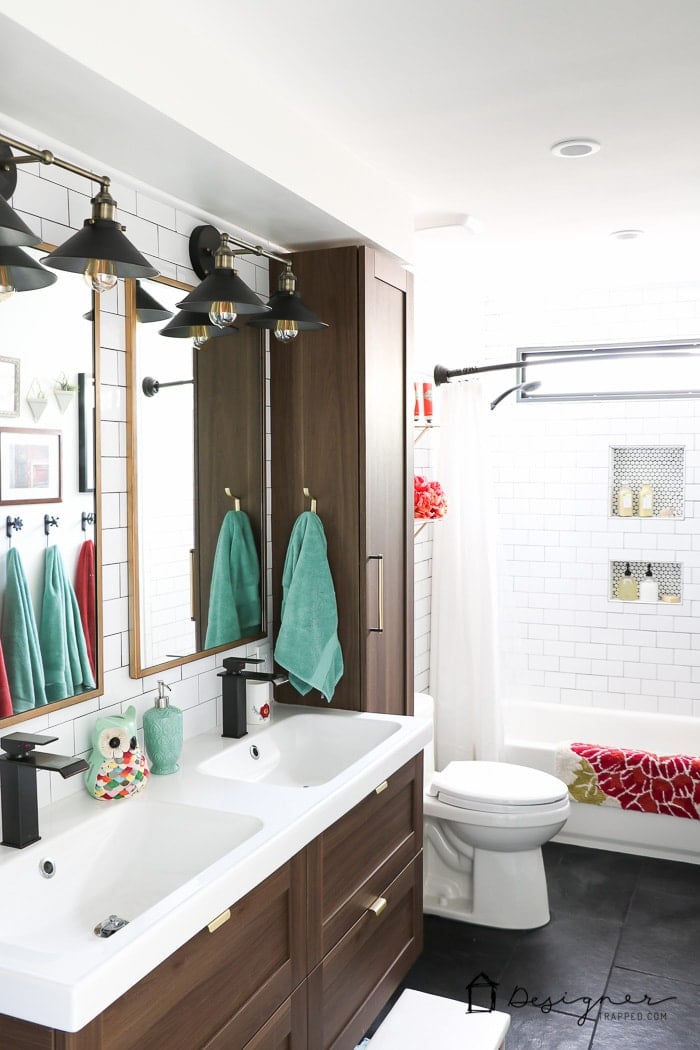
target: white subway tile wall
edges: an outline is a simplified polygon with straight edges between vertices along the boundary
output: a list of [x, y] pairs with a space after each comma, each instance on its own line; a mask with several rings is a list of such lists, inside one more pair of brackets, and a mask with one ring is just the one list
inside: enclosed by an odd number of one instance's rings
[[[505, 402], [492, 417], [496, 470], [495, 481], [499, 518], [500, 596], [504, 627], [501, 646], [505, 672], [504, 691], [508, 698], [700, 717], [700, 487], [700, 444], [697, 434], [700, 417], [700, 400], [691, 400], [544, 404]], [[642, 286], [560, 294], [526, 304], [492, 298], [486, 308], [487, 342], [484, 359], [512, 360], [517, 346], [598, 343], [696, 338], [700, 335], [700, 284]], [[686, 446], [685, 520], [611, 518], [609, 484], [610, 446], [671, 444]], [[610, 600], [610, 562], [629, 561], [682, 563], [683, 601], [678, 605], [627, 603]], [[699, 387], [690, 365], [688, 385]]]
[[[101, 317], [101, 393], [103, 458], [102, 463], [103, 507], [98, 508], [103, 566], [105, 695], [62, 710], [48, 711], [30, 723], [33, 733], [50, 728], [61, 738], [55, 749], [67, 754], [86, 754], [90, 746], [90, 734], [97, 718], [109, 712], [121, 713], [132, 703], [137, 707], [139, 729], [141, 733], [143, 713], [153, 702], [158, 677], [172, 685], [172, 702], [183, 709], [185, 738], [213, 728], [220, 720], [221, 683], [216, 674], [226, 653], [210, 656], [153, 676], [133, 680], [129, 675], [126, 459], [126, 374], [124, 293], [120, 282], [117, 290], [103, 297]], [[144, 194], [141, 189], [113, 183], [113, 192], [118, 204], [118, 217], [127, 228], [127, 237], [167, 276], [196, 285], [198, 280], [189, 266], [188, 233], [197, 225], [215, 220], [189, 213], [186, 206], [176, 209], [171, 199], [160, 199], [157, 189]], [[19, 169], [17, 189], [12, 201], [29, 226], [39, 232], [46, 242], [57, 244], [66, 239], [90, 214], [88, 183], [60, 170], [32, 165]], [[38, 786], [41, 806], [82, 789], [82, 778], [40, 777]], [[261, 295], [267, 295], [269, 284], [267, 259], [256, 257], [245, 265], [245, 278]], [[270, 639], [264, 639], [241, 650], [264, 659], [267, 670], [273, 668]], [[272, 616], [271, 571], [267, 573], [267, 615], [269, 624]], [[267, 462], [268, 536], [271, 511], [270, 466]], [[222, 222], [216, 225], [249, 241], [251, 237]], [[269, 448], [269, 382], [266, 391]], [[23, 375], [21, 397], [25, 398], [27, 381]], [[270, 567], [271, 549], [268, 543], [267, 556]]]

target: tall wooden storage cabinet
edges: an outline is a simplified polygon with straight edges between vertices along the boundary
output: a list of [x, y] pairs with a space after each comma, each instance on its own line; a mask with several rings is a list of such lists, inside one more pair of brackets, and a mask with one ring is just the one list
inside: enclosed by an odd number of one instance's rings
[[[309, 506], [302, 493], [306, 487], [315, 500], [328, 540], [328, 555], [338, 603], [340, 640], [346, 669], [333, 698], [334, 707], [404, 714], [413, 711], [413, 603], [412, 466], [408, 411], [408, 378], [412, 349], [412, 278], [396, 261], [369, 247], [346, 247], [297, 253], [292, 257], [300, 295], [330, 327], [318, 332], [302, 332], [291, 345], [271, 341], [273, 595], [275, 632], [279, 626], [284, 555], [295, 518]], [[325, 704], [316, 691], [302, 698], [291, 686], [276, 689], [276, 698], [289, 702]]]

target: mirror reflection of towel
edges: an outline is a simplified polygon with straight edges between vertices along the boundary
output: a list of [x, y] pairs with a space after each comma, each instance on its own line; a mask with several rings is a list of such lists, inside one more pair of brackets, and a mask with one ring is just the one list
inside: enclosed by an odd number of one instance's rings
[[59, 549], [54, 545], [46, 548], [43, 601], [39, 632], [39, 639], [45, 676], [47, 701], [56, 701], [96, 688], [90, 664], [76, 596], [66, 574]]
[[13, 711], [10, 691], [2, 648], [0, 645], [0, 718], [12, 717]]
[[94, 678], [96, 666], [95, 657], [96, 633], [96, 592], [95, 569], [95, 549], [93, 540], [87, 538], [82, 545], [79, 554], [76, 571], [75, 590], [91, 670]]
[[338, 618], [335, 592], [327, 555], [327, 544], [322, 522], [317, 514], [306, 511], [298, 517], [293, 527], [283, 569], [281, 622], [274, 653], [276, 663], [288, 670], [290, 684], [303, 696], [315, 687], [330, 702], [344, 669], [342, 653], [337, 634]]
[[259, 632], [261, 626], [260, 565], [249, 518], [245, 512], [232, 510], [226, 513], [220, 530], [213, 564], [205, 648], [211, 648], [236, 641]]
[[16, 547], [8, 549], [6, 567], [6, 585], [4, 597], [1, 638], [14, 714], [34, 709], [47, 703], [44, 681], [44, 674], [36, 622], [22, 561]]

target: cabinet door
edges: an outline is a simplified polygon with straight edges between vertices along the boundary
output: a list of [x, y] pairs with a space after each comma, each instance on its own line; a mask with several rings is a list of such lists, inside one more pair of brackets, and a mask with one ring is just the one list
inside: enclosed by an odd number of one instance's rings
[[420, 952], [422, 945], [422, 856], [418, 855], [383, 891], [384, 908], [378, 915], [366, 910], [363, 915], [308, 977], [309, 1013], [309, 1050], [352, 1050], [403, 979]]
[[365, 710], [403, 714], [412, 712], [413, 650], [413, 610], [412, 469], [408, 441], [408, 366], [411, 336], [412, 294], [411, 276], [393, 260], [369, 248], [360, 252], [362, 300], [361, 387], [364, 393], [361, 426], [364, 433], [364, 451], [360, 487], [363, 494], [366, 580], [363, 660], [366, 664]]
[[[358, 251], [356, 247], [302, 252], [292, 257], [300, 295], [330, 327], [320, 331], [303, 332], [289, 345], [280, 345], [273, 337], [270, 341], [271, 404], [273, 588], [273, 617], [275, 632], [279, 630], [283, 566], [291, 529], [299, 513], [310, 508], [302, 490], [306, 487], [315, 498], [327, 539], [327, 552], [338, 605], [338, 632], [345, 668], [332, 700], [334, 707], [361, 710], [363, 706], [364, 676], [361, 669], [359, 588], [360, 584], [360, 470], [358, 284]], [[275, 688], [275, 698], [286, 702], [326, 706], [317, 691], [303, 697], [289, 685]], [[276, 280], [271, 266], [271, 281]]]
[[422, 756], [418, 755], [310, 844], [307, 851], [309, 900], [308, 905], [308, 966], [310, 971], [366, 913], [387, 886], [422, 848]]
[[127, 1047], [146, 1047], [150, 1050], [172, 1050], [176, 1047], [201, 1050], [226, 1027], [228, 1040], [221, 1047], [242, 1049], [304, 978], [305, 856], [301, 853], [231, 908], [231, 918], [212, 933], [204, 929], [102, 1013], [100, 1050], [123, 1050]]
[[249, 1042], [242, 1048], [233, 1022], [229, 1025], [206, 1046], [203, 1050], [308, 1050], [307, 1033], [307, 1014], [306, 983], [304, 982], [277, 1010]]

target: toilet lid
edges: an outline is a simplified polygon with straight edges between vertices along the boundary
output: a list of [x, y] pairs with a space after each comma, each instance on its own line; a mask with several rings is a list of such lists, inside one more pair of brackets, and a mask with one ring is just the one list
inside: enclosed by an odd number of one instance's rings
[[434, 774], [429, 793], [435, 795], [443, 802], [464, 808], [485, 809], [505, 806], [512, 807], [546, 805], [563, 800], [568, 794], [566, 785], [553, 775], [528, 767], [506, 763], [478, 761], [456, 761], [448, 764], [443, 771]]

